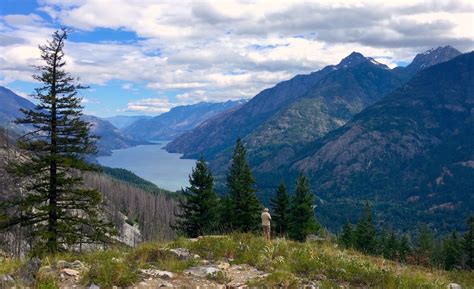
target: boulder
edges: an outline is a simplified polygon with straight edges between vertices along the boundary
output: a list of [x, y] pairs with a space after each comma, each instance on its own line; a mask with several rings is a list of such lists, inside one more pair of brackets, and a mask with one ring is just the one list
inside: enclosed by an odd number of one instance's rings
[[73, 262], [68, 262], [63, 260], [59, 260], [58, 262], [57, 260], [55, 267], [58, 269], [64, 269], [64, 268], [77, 270], [81, 271], [82, 270], [86, 267], [81, 261], [77, 260], [76, 260]]
[[37, 258], [32, 258], [34, 259], [31, 259], [17, 271], [16, 275], [16, 279], [21, 283], [25, 285], [30, 285], [34, 284], [36, 277], [37, 273], [39, 270], [41, 266], [41, 260]]
[[62, 273], [68, 276], [75, 277], [79, 277], [80, 273], [79, 271], [72, 269], [65, 268], [60, 270], [60, 273]]
[[306, 242], [313, 242], [320, 241], [324, 241], [325, 239], [313, 234], [311, 234], [306, 237]]
[[216, 277], [220, 271], [221, 272], [223, 271], [214, 266], [208, 265], [203, 265], [199, 266], [195, 266], [188, 269], [183, 273], [199, 277], [204, 277], [202, 278], [209, 277]]
[[200, 257], [199, 255], [191, 254], [191, 253], [188, 249], [182, 248], [177, 248], [173, 249], [169, 249], [168, 251], [176, 256], [178, 259], [183, 260], [195, 259], [199, 259]]
[[153, 277], [157, 277], [165, 279], [170, 279], [174, 278], [174, 273], [168, 271], [164, 271], [155, 269], [141, 269], [141, 272], [145, 274]]
[[10, 288], [14, 287], [16, 282], [15, 281], [12, 276], [6, 274], [4, 275], [0, 275], [0, 288]]

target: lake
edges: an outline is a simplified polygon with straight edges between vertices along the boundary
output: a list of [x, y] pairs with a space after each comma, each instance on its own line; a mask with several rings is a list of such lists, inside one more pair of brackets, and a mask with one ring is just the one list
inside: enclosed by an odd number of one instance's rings
[[98, 162], [102, 165], [115, 168], [124, 168], [149, 181], [155, 183], [158, 187], [172, 191], [178, 190], [189, 185], [188, 181], [188, 177], [191, 173], [196, 161], [188, 159], [179, 159], [183, 155], [176, 153], [169, 153], [162, 148], [169, 142], [160, 142], [160, 143], [149, 145], [142, 145], [125, 149], [114, 150], [111, 156], [102, 156], [97, 158]]

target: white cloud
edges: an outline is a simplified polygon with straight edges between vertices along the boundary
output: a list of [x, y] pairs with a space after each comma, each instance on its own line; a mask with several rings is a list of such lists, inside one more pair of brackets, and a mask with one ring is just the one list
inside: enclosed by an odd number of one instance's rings
[[170, 102], [166, 99], [156, 98], [148, 98], [146, 99], [142, 99], [131, 102], [129, 102], [127, 107], [129, 111], [138, 112], [136, 111], [147, 113], [153, 113], [158, 114], [162, 113], [167, 112], [172, 108], [179, 105], [183, 105], [185, 103]]
[[[280, 1], [220, 1], [206, 2], [182, 1], [178, 2], [150, 0], [40, 0], [40, 10], [47, 13], [58, 23], [78, 30], [91, 31], [97, 28], [106, 28], [133, 32], [141, 38], [133, 42], [111, 43], [68, 42], [66, 46], [68, 70], [86, 84], [104, 84], [115, 79], [125, 81], [122, 90], [133, 90], [138, 83], [157, 91], [158, 95], [176, 94], [178, 100], [188, 103], [203, 100], [216, 101], [251, 97], [260, 91], [294, 75], [314, 71], [330, 64], [334, 64], [353, 51], [358, 51], [392, 67], [399, 61], [409, 62], [417, 53], [432, 47], [450, 44], [464, 51], [474, 49], [473, 15], [474, 7], [469, 1], [398, 1], [391, 3], [384, 1], [330, 1], [308, 2]], [[38, 14], [3, 16], [0, 20], [0, 80], [4, 84], [17, 80], [31, 81], [33, 70], [30, 65], [38, 63], [39, 55], [37, 45], [46, 41], [53, 30]], [[136, 101], [129, 104], [129, 109], [162, 112], [177, 103], [161, 98], [162, 102], [156, 100]]]

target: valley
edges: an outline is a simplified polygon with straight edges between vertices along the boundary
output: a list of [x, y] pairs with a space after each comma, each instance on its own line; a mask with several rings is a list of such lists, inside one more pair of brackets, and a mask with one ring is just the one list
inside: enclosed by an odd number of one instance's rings
[[474, 289], [474, 29], [474, 6], [467, 0], [445, 1], [242, 1], [170, 1], [36, 0], [0, 0], [0, 288], [87, 289], [210, 288], [413, 289]]
[[114, 168], [123, 168], [128, 170], [145, 179], [154, 183], [159, 187], [171, 191], [178, 191], [188, 185], [188, 178], [195, 164], [195, 160], [185, 159], [181, 159], [181, 154], [173, 153], [168, 153], [164, 148], [168, 142], [164, 141], [162, 142], [145, 145], [141, 145], [129, 148], [117, 150], [113, 150], [111, 156], [99, 156], [97, 160], [99, 164]]

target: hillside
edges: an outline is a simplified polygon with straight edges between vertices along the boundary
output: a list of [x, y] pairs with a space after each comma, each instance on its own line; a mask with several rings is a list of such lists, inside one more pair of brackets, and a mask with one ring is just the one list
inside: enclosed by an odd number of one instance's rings
[[239, 101], [229, 101], [221, 103], [212, 103], [202, 102], [192, 105], [178, 106], [173, 108], [168, 112], [159, 115], [152, 118], [140, 119], [127, 126], [123, 131], [134, 138], [148, 141], [149, 140], [171, 140], [188, 131], [193, 129], [209, 119], [210, 119], [221, 113], [234, 109], [245, 103], [244, 99]]
[[[110, 172], [101, 174], [88, 172], [82, 175], [85, 185], [98, 190], [103, 193], [106, 206], [105, 216], [111, 220], [119, 231], [119, 239], [132, 246], [142, 241], [153, 240], [169, 240], [175, 237], [175, 233], [169, 225], [174, 223], [176, 206], [176, 199], [172, 195], [149, 184], [130, 173], [119, 173]], [[17, 136], [11, 134], [4, 129], [0, 128], [0, 192], [0, 201], [24, 192], [23, 188], [18, 188], [14, 177], [5, 170], [9, 161], [20, 161], [28, 156], [16, 148], [14, 143]], [[16, 237], [20, 234], [27, 233], [14, 227], [13, 229], [0, 235], [0, 250], [7, 253], [22, 252], [27, 244], [16, 241], [20, 239], [25, 240], [25, 237]]]
[[[98, 286], [106, 288], [135, 286], [133, 288], [248, 288], [388, 288], [460, 288], [447, 286], [453, 282], [464, 288], [473, 288], [474, 282], [472, 273], [466, 271], [450, 272], [398, 263], [375, 257], [366, 256], [356, 252], [339, 248], [329, 241], [298, 243], [280, 239], [269, 242], [252, 235], [235, 234], [227, 236], [209, 236], [196, 239], [182, 239], [169, 243], [147, 243], [133, 249], [118, 248], [101, 251], [78, 254], [71, 253], [45, 257], [37, 266], [26, 267], [24, 263], [15, 259], [7, 259], [0, 266], [0, 273], [10, 277], [4, 282], [11, 287], [13, 283], [34, 286], [38, 288], [70, 288], [74, 286]], [[35, 268], [26, 272], [24, 268]], [[28, 283], [24, 275], [31, 278]]]
[[[97, 117], [89, 115], [84, 115], [82, 118], [92, 124], [91, 133], [100, 137], [99, 141], [97, 142], [98, 150], [98, 155], [107, 155], [111, 154], [111, 150], [125, 148], [143, 143], [144, 142], [135, 140], [123, 133], [109, 122]], [[15, 120], [23, 115], [20, 109], [35, 110], [35, 105], [30, 101], [16, 94], [7, 88], [0, 86], [0, 127], [7, 128], [17, 133], [25, 132], [31, 130], [27, 126], [14, 124]]]
[[112, 150], [122, 149], [137, 145], [145, 143], [142, 141], [136, 140], [129, 136], [125, 134], [109, 122], [101, 118], [90, 115], [85, 115], [81, 118], [88, 122], [92, 125], [90, 132], [93, 135], [99, 136], [97, 143], [98, 150], [97, 155], [110, 155]]
[[23, 115], [19, 108], [30, 109], [34, 109], [35, 105], [28, 100], [16, 94], [8, 88], [0, 86], [0, 127], [6, 127], [12, 130], [21, 131], [25, 131], [29, 129], [24, 126], [15, 124], [13, 123], [15, 119], [23, 116]]
[[[369, 200], [374, 202], [378, 216], [383, 224], [397, 228], [414, 228], [420, 222], [432, 223], [438, 232], [448, 232], [457, 228], [474, 208], [474, 113], [474, 53], [471, 52], [424, 70], [409, 82], [376, 104], [364, 110], [345, 125], [302, 149], [287, 169], [281, 169], [281, 175], [296, 174], [300, 170], [309, 174], [314, 191], [320, 199], [318, 212], [324, 223], [335, 229], [348, 220], [354, 220], [356, 208], [362, 201]], [[266, 178], [279, 178], [275, 176]]]
[[262, 91], [239, 109], [212, 119], [168, 144], [167, 151], [184, 153], [184, 156], [194, 158], [203, 153], [209, 161], [215, 174], [222, 174], [228, 164], [232, 147], [237, 137], [241, 137], [249, 150], [250, 163], [255, 170], [262, 173], [274, 170], [297, 156], [296, 152], [330, 131], [343, 125], [364, 108], [378, 100], [404, 83], [409, 77], [409, 73], [428, 67], [432, 64], [448, 60], [455, 54], [450, 47], [435, 49], [425, 57], [415, 57], [416, 64], [403, 69], [393, 70], [371, 58], [355, 52], [346, 57], [338, 65], [331, 65], [308, 75], [299, 75], [290, 80], [279, 83], [275, 87]]
[[119, 115], [115, 116], [102, 118], [105, 120], [109, 122], [116, 127], [121, 130], [124, 129], [133, 123], [139, 120], [150, 119], [153, 117], [149, 116], [140, 115], [136, 116], [132, 116]]

